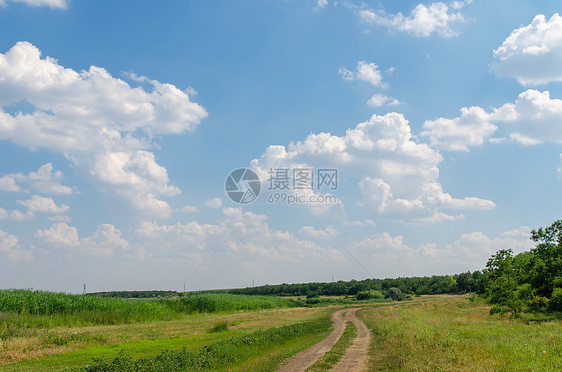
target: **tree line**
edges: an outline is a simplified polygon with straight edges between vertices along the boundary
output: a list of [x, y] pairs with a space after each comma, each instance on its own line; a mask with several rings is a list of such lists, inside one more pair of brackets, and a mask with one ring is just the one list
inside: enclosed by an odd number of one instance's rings
[[360, 293], [374, 291], [378, 291], [388, 295], [390, 288], [397, 288], [404, 294], [418, 295], [435, 294], [462, 293], [475, 292], [478, 288], [482, 275], [481, 271], [475, 271], [461, 274], [425, 277], [407, 277], [380, 279], [372, 279], [329, 282], [319, 282], [296, 284], [267, 285], [228, 290], [228, 293], [237, 294], [289, 296], [311, 296], [315, 294], [325, 296], [356, 296]]
[[529, 251], [514, 255], [511, 249], [500, 250], [489, 259], [483, 272], [483, 276], [478, 290], [478, 294], [492, 304], [491, 313], [504, 313], [509, 312], [516, 315], [522, 311], [557, 312], [562, 311], [562, 220], [558, 220], [547, 227], [531, 231], [531, 240], [538, 244]]

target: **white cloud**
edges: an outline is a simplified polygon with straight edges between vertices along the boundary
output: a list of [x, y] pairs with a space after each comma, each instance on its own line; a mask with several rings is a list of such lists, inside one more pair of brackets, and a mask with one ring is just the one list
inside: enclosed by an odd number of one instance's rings
[[404, 259], [408, 256], [412, 256], [415, 250], [404, 243], [404, 237], [400, 236], [392, 237], [389, 233], [384, 232], [380, 234], [375, 234], [356, 243], [355, 247], [361, 251], [366, 252], [376, 257], [387, 256]]
[[17, 192], [19, 192], [21, 189], [13, 178], [9, 176], [4, 176], [0, 178], [0, 191]]
[[328, 5], [328, 0], [317, 0], [317, 8], [323, 8]]
[[206, 200], [204, 203], [205, 206], [210, 208], [217, 209], [221, 207], [222, 205], [222, 199], [218, 198], [212, 198], [214, 199]]
[[462, 8], [462, 2], [455, 2], [451, 8], [444, 3], [440, 2], [435, 2], [427, 6], [423, 4], [419, 4], [414, 8], [409, 16], [405, 16], [401, 13], [391, 14], [386, 14], [383, 10], [363, 9], [359, 10], [359, 15], [361, 20], [366, 23], [380, 25], [406, 32], [418, 37], [428, 37], [435, 33], [443, 37], [451, 37], [457, 35], [457, 31], [454, 30], [453, 25], [464, 21], [463, 15], [459, 12], [453, 11]]
[[[378, 65], [374, 63], [370, 63], [363, 61], [358, 61], [356, 71], [351, 71], [344, 67], [340, 68], [339, 72], [344, 80], [357, 80], [366, 82], [376, 87], [388, 88], [388, 84], [381, 84], [383, 80], [383, 77]], [[394, 106], [400, 104], [401, 102], [394, 98], [383, 94], [374, 94], [369, 99], [367, 103], [372, 106], [376, 107], [389, 106]], [[392, 72], [393, 68], [390, 68], [387, 72]]]
[[559, 126], [562, 121], [562, 99], [551, 99], [549, 91], [542, 92], [530, 89], [521, 93], [514, 103], [507, 103], [488, 112], [479, 107], [461, 108], [461, 116], [451, 119], [442, 118], [426, 121], [423, 126], [422, 136], [428, 137], [432, 145], [438, 149], [452, 151], [468, 151], [470, 146], [482, 145], [488, 139], [495, 144], [504, 140], [490, 138], [498, 128], [494, 123], [503, 123], [501, 129], [508, 134], [511, 139], [525, 146], [537, 145], [543, 143], [562, 143], [562, 131]]
[[0, 190], [7, 191], [17, 192], [22, 190], [20, 186], [16, 183], [28, 183], [37, 191], [47, 194], [53, 194], [68, 195], [73, 193], [73, 189], [71, 187], [63, 185], [60, 182], [63, 176], [61, 171], [57, 171], [53, 172], [53, 167], [51, 163], [46, 163], [40, 167], [36, 172], [30, 172], [29, 174], [25, 175], [21, 173], [14, 173], [3, 176], [0, 180]]
[[199, 211], [199, 210], [196, 206], [186, 205], [185, 206], [181, 208], [181, 212], [188, 213], [194, 213]]
[[108, 256], [112, 255], [117, 250], [122, 250], [124, 251], [129, 250], [129, 244], [126, 240], [121, 238], [121, 232], [112, 225], [110, 224], [101, 224], [91, 237], [84, 238], [80, 242], [81, 248], [85, 250], [88, 254]]
[[442, 118], [434, 120], [429, 120], [424, 123], [421, 135], [428, 137], [433, 147], [441, 150], [452, 151], [469, 151], [468, 146], [475, 146], [482, 145], [485, 139], [495, 133], [497, 127], [491, 123], [492, 116], [480, 107], [461, 108], [461, 116], [452, 119]]
[[495, 61], [490, 68], [496, 75], [515, 78], [521, 84], [525, 86], [534, 86], [562, 81], [562, 66], [559, 62], [562, 58], [562, 17], [556, 13], [547, 21], [543, 14], [536, 15], [531, 24], [515, 29], [494, 52]]
[[347, 177], [355, 177], [359, 179], [358, 185], [363, 198], [359, 203], [369, 215], [375, 215], [404, 220], [426, 222], [457, 218], [462, 218], [462, 215], [450, 216], [444, 213], [444, 209], [489, 209], [495, 207], [493, 202], [473, 197], [458, 199], [443, 191], [438, 181], [439, 172], [438, 165], [442, 159], [439, 153], [427, 145], [414, 142], [408, 121], [400, 113], [390, 113], [383, 116], [374, 115], [367, 121], [347, 130], [344, 136], [334, 136], [327, 133], [311, 134], [302, 142], [292, 143], [288, 146], [270, 146], [260, 158], [252, 160], [251, 165], [262, 179], [267, 179], [269, 168], [315, 168], [328, 166], [336, 168]]
[[331, 239], [335, 237], [338, 233], [333, 227], [327, 226], [326, 230], [322, 229], [316, 229], [311, 226], [304, 226], [299, 230], [299, 234], [305, 237], [316, 239]]
[[40, 51], [29, 42], [19, 42], [5, 54], [0, 54], [0, 106], [25, 101], [34, 106], [36, 111], [26, 114], [19, 112], [12, 116], [0, 109], [0, 139], [7, 139], [19, 145], [32, 149], [43, 148], [63, 154], [77, 166], [87, 171], [99, 182], [101, 187], [114, 191], [128, 199], [137, 209], [150, 213], [157, 218], [170, 215], [170, 206], [159, 197], [175, 195], [180, 191], [174, 186], [170, 185], [166, 169], [157, 163], [154, 155], [150, 150], [152, 136], [177, 134], [193, 130], [207, 114], [201, 106], [190, 101], [186, 93], [171, 85], [141, 77], [143, 81], [151, 87], [153, 91], [146, 91], [139, 87], [132, 87], [124, 81], [113, 77], [103, 68], [92, 66], [87, 70], [78, 72], [60, 65], [55, 59], [48, 57], [42, 59]]
[[364, 61], [358, 61], [356, 69], [356, 72], [350, 71], [343, 67], [339, 71], [343, 78], [347, 80], [358, 80], [367, 82], [374, 86], [378, 86], [382, 81], [382, 75], [377, 64], [373, 63], [369, 63]]
[[0, 208], [0, 220], [5, 219], [10, 219], [16, 221], [28, 221], [34, 219], [34, 213], [30, 211], [29, 210], [24, 213], [18, 210], [16, 210], [8, 211], [2, 208]]
[[54, 9], [68, 9], [68, 4], [67, 0], [1, 0], [0, 5], [6, 4], [8, 1], [23, 3], [29, 6], [34, 7], [40, 7], [45, 6]]
[[17, 237], [2, 230], [0, 230], [0, 252], [4, 254], [11, 260], [15, 260], [23, 256], [28, 257], [25, 252], [21, 252], [17, 247], [18, 243], [18, 239]]
[[[314, 259], [320, 262], [346, 260], [341, 253], [335, 249], [322, 247], [311, 241], [297, 239], [292, 233], [272, 229], [267, 222], [268, 217], [250, 212], [243, 212], [241, 208], [223, 208], [223, 219], [217, 224], [201, 224], [195, 221], [170, 225], [161, 225], [156, 222], [144, 222], [140, 224], [135, 233], [140, 239], [144, 247], [151, 250], [166, 251], [166, 256], [170, 255], [172, 250], [176, 250], [181, 246], [180, 256], [199, 261], [208, 254], [196, 253], [198, 252], [214, 250], [224, 242], [223, 249], [244, 260], [254, 259], [301, 263], [309, 259]], [[223, 240], [234, 231], [236, 231], [227, 242]]]
[[50, 245], [60, 247], [73, 248], [79, 246], [80, 243], [77, 229], [62, 222], [54, 224], [49, 228], [42, 230], [38, 230], [35, 235], [38, 238], [44, 243]]
[[379, 275], [410, 275], [425, 275], [454, 274], [462, 271], [482, 269], [491, 255], [501, 249], [513, 249], [515, 253], [526, 251], [533, 247], [533, 243], [529, 238], [529, 227], [523, 226], [516, 229], [504, 232], [495, 237], [491, 237], [481, 232], [472, 232], [463, 234], [458, 238], [449, 243], [441, 245], [433, 243], [425, 243], [418, 246], [413, 246], [406, 243], [406, 239], [403, 235], [393, 236], [385, 232], [374, 234], [350, 245], [351, 252], [360, 260], [378, 266]]
[[367, 103], [372, 106], [376, 107], [389, 106], [395, 106], [400, 104], [401, 102], [397, 100], [398, 99], [386, 95], [380, 94], [374, 94], [368, 101]]
[[361, 227], [372, 226], [370, 227], [376, 226], [376, 222], [372, 220], [366, 219], [367, 220], [359, 221], [350, 221], [348, 220], [344, 221], [344, 225], [359, 227]]
[[533, 242], [529, 239], [529, 233], [525, 236], [521, 234], [521, 230], [529, 228], [523, 227], [517, 230], [520, 230], [518, 235], [514, 236], [513, 231], [510, 231], [500, 234], [500, 237], [494, 238], [490, 238], [482, 232], [476, 232], [464, 234], [457, 240], [447, 246], [447, 250], [452, 254], [469, 258], [476, 257], [486, 262], [489, 257], [500, 249], [512, 249], [516, 254], [530, 249], [534, 246]]
[[537, 90], [530, 89], [520, 94], [514, 104], [507, 103], [494, 111], [494, 120], [505, 122], [505, 128], [510, 132], [513, 139], [524, 145], [536, 145], [544, 142], [562, 144], [562, 130], [560, 130], [560, 124], [562, 121], [562, 100], [558, 99], [551, 99], [549, 91], [541, 92]]
[[17, 200], [18, 203], [25, 207], [29, 210], [33, 212], [48, 213], [58, 214], [65, 213], [69, 210], [69, 206], [62, 204], [59, 206], [55, 203], [53, 199], [46, 197], [42, 197], [37, 195], [33, 195], [31, 199], [25, 200]]
[[40, 240], [43, 244], [53, 247], [71, 249], [82, 252], [86, 254], [100, 256], [110, 256], [117, 250], [125, 251], [129, 249], [129, 243], [125, 240], [121, 238], [121, 232], [110, 224], [103, 224], [99, 226], [92, 236], [80, 239], [77, 229], [63, 222], [53, 224], [50, 228], [39, 230], [35, 233], [35, 237]]

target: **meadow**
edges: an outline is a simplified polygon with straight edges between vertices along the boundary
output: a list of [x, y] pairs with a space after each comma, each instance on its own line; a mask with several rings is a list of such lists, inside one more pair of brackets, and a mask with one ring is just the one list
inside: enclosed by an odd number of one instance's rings
[[[330, 314], [348, 304], [320, 303], [301, 308], [294, 299], [265, 296], [235, 295], [223, 293], [205, 293], [151, 300], [138, 300], [91, 297], [32, 291], [0, 291], [0, 328], [3, 335], [0, 339], [0, 371], [54, 371], [72, 368], [76, 371], [114, 371], [210, 370], [273, 371], [285, 359], [325, 338], [331, 329]], [[562, 323], [555, 314], [526, 313], [516, 317], [490, 313], [491, 305], [467, 295], [415, 296], [413, 300], [378, 303], [364, 301], [358, 315], [372, 331], [369, 371], [556, 371], [562, 369]], [[329, 353], [319, 360], [310, 370], [329, 370], [345, 353], [355, 336], [355, 327], [350, 323], [344, 334]]]
[[311, 320], [319, 310], [295, 307], [295, 301], [271, 296], [253, 296], [218, 293], [203, 293], [172, 298], [150, 300], [135, 300], [74, 295], [24, 290], [0, 290], [0, 365], [0, 369], [33, 371], [57, 369], [91, 363], [93, 358], [114, 357], [122, 349], [135, 358], [158, 354], [165, 349], [177, 350], [188, 346], [195, 350], [214, 342], [235, 337], [245, 336], [257, 331]]
[[371, 352], [370, 371], [562, 371], [562, 321], [534, 314], [516, 318], [505, 315], [490, 315], [490, 305], [480, 301], [470, 302], [468, 296], [448, 295], [418, 297], [415, 302], [385, 305], [358, 312], [359, 316], [372, 331], [373, 337]]

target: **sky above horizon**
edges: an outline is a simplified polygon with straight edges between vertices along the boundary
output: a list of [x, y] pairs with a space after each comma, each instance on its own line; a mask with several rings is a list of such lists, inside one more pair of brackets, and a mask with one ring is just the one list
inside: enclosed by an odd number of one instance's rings
[[[556, 1], [454, 1], [450, 2], [388, 1], [165, 1], [0, 0], [0, 197], [0, 288], [30, 288], [79, 293], [87, 282], [87, 291], [165, 289], [194, 290], [283, 283], [452, 274], [483, 269], [490, 255], [501, 249], [530, 250], [530, 231], [562, 218], [562, 21]], [[236, 203], [224, 189], [229, 173], [247, 167], [261, 179], [260, 195], [250, 203]], [[246, 181], [234, 178], [235, 187], [249, 187]]]

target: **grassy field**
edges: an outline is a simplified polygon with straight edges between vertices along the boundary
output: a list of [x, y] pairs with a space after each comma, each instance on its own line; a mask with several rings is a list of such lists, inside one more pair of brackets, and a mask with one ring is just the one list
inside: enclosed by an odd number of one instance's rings
[[[201, 370], [224, 370], [257, 371], [272, 370], [284, 359], [323, 339], [329, 332], [329, 314], [342, 306], [294, 307], [294, 301], [268, 296], [247, 296], [206, 293], [171, 299], [144, 301], [96, 298], [39, 292], [0, 291], [0, 371], [55, 371], [73, 367], [80, 369], [92, 364], [95, 359], [105, 360], [92, 367], [91, 371], [111, 370], [118, 365], [124, 370], [161, 370], [183, 366]], [[562, 322], [551, 317], [526, 314], [517, 319], [489, 314], [489, 306], [481, 302], [470, 302], [467, 296], [440, 296], [420, 296], [411, 301], [361, 304], [369, 308], [357, 312], [373, 333], [370, 366], [371, 371], [459, 371], [556, 371], [562, 369]], [[317, 363], [311, 370], [326, 370], [336, 363], [353, 340], [355, 328], [350, 323], [334, 349]]]
[[[252, 296], [210, 293], [191, 295], [173, 299], [151, 300], [131, 300], [112, 298], [104, 298], [25, 290], [1, 290], [0, 296], [0, 365], [62, 353], [67, 357], [74, 360], [102, 355], [109, 349], [109, 354], [114, 355], [115, 348], [131, 349], [134, 355], [154, 354], [166, 348], [181, 348], [187, 341], [198, 345], [199, 339], [191, 340], [200, 333], [204, 334], [205, 342], [213, 342], [227, 337], [220, 334], [206, 335], [216, 325], [214, 319], [204, 316], [210, 314], [225, 314], [243, 311], [288, 308], [295, 305], [293, 301], [270, 296]], [[239, 324], [248, 320], [242, 317], [224, 326], [234, 328], [231, 337], [247, 333]], [[87, 352], [70, 355], [74, 350], [92, 348]], [[199, 322], [194, 326], [195, 319]]]
[[124, 353], [112, 359], [100, 360], [85, 368], [75, 370], [89, 372], [130, 371], [174, 371], [187, 370], [210, 371], [234, 370], [247, 371], [273, 371], [282, 360], [326, 337], [330, 330], [332, 323], [328, 315], [306, 322], [271, 328], [243, 336], [231, 338], [213, 343], [197, 351], [182, 350], [178, 351], [165, 351], [151, 358], [134, 359]]
[[533, 321], [533, 317], [514, 319], [489, 314], [489, 306], [481, 302], [472, 303], [468, 301], [466, 296], [425, 296], [410, 303], [399, 303], [378, 306], [358, 313], [373, 333], [370, 367], [371, 371], [512, 371], [562, 371], [562, 323], [556, 320], [544, 322]]
[[[122, 351], [133, 358], [150, 357], [156, 355], [166, 349], [179, 350], [186, 348], [191, 351], [196, 351], [209, 344], [231, 338], [243, 336], [262, 330], [309, 321], [329, 314], [331, 310], [324, 308], [287, 308], [227, 313], [206, 313], [185, 315], [179, 319], [146, 323], [53, 328], [47, 331], [68, 342], [57, 345], [46, 341], [42, 336], [27, 336], [17, 337], [0, 343], [0, 371], [52, 371], [74, 366], [84, 366], [91, 363], [94, 358], [110, 359], [115, 357]], [[225, 322], [229, 330], [216, 332], [212, 329]]]

